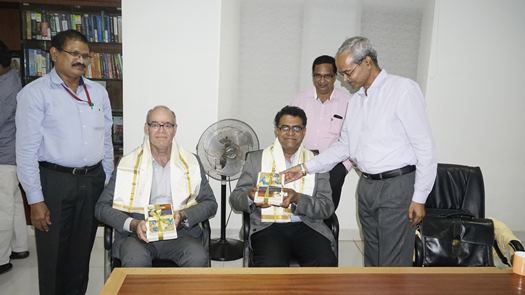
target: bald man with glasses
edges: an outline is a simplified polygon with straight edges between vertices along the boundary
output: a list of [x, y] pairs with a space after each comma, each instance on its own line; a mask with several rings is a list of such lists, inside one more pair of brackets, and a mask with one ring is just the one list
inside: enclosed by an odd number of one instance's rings
[[[217, 204], [203, 168], [198, 157], [178, 145], [175, 139], [177, 128], [175, 113], [166, 106], [156, 106], [148, 112], [144, 126], [144, 141], [142, 145], [123, 157], [96, 205], [95, 216], [102, 222], [109, 225], [115, 229], [115, 239], [112, 252], [115, 257], [120, 259], [123, 267], [150, 267], [154, 259], [171, 260], [181, 267], [209, 267], [209, 254], [202, 244], [202, 232], [199, 223], [214, 216], [217, 209]], [[177, 229], [177, 238], [168, 240], [150, 241], [147, 236], [144, 206], [169, 204], [173, 209], [174, 224]]]

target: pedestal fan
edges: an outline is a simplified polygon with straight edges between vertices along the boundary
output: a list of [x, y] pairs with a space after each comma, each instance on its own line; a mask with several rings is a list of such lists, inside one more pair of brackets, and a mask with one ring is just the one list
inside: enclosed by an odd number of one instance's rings
[[210, 243], [210, 257], [214, 260], [226, 261], [235, 260], [241, 258], [243, 254], [243, 242], [233, 239], [229, 239], [225, 238], [226, 226], [226, 186], [227, 182], [239, 178], [241, 170], [245, 161], [245, 156], [247, 152], [259, 149], [259, 142], [256, 134], [252, 128], [244, 122], [234, 119], [225, 119], [217, 122], [208, 127], [201, 136], [197, 145], [197, 154], [200, 158], [206, 172], [211, 178], [221, 181], [221, 233], [219, 239], [212, 239]]

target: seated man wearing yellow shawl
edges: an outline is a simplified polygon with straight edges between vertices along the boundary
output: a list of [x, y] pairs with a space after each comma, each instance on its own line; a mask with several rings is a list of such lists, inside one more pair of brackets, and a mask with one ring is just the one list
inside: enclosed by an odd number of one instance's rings
[[273, 173], [281, 171], [308, 160], [313, 157], [313, 153], [303, 147], [302, 142], [305, 135], [307, 119], [304, 111], [298, 107], [286, 106], [278, 112], [275, 118], [275, 134], [277, 138], [274, 143], [265, 149], [254, 152], [248, 154], [243, 170], [236, 187], [229, 197], [233, 209], [250, 213], [250, 224], [251, 228], [249, 240], [253, 253], [251, 265], [262, 267], [271, 267], [288, 266], [291, 258], [295, 258], [301, 266], [336, 266], [337, 262], [335, 254], [336, 248], [334, 236], [323, 220], [331, 216], [334, 211], [328, 173], [308, 175], [303, 181], [296, 181], [284, 185], [283, 191], [287, 193], [279, 207], [291, 208], [291, 222], [261, 222], [261, 212], [271, 207], [264, 203], [254, 203], [259, 172]]
[[[123, 267], [140, 267], [151, 266], [153, 259], [170, 259], [180, 266], [197, 267], [209, 267], [208, 251], [203, 247], [201, 238], [202, 232], [198, 224], [215, 215], [217, 208], [217, 203], [198, 158], [178, 145], [174, 139], [177, 127], [175, 113], [165, 106], [157, 106], [148, 112], [144, 127], [145, 135], [144, 142], [141, 146], [122, 158], [114, 174], [96, 204], [95, 215], [98, 220], [113, 227], [116, 233], [113, 248], [113, 255], [121, 260]], [[147, 241], [144, 217], [144, 207], [151, 204], [171, 204], [174, 211], [174, 220], [177, 227], [177, 238], [152, 242]]]

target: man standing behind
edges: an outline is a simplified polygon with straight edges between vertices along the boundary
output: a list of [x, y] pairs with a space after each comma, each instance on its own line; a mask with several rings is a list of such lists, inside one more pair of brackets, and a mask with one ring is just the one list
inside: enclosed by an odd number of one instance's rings
[[413, 80], [389, 74], [379, 67], [376, 52], [367, 38], [361, 37], [353, 37], [343, 42], [337, 53], [336, 60], [338, 71], [357, 91], [350, 102], [347, 117], [339, 140], [318, 156], [302, 165], [294, 167], [285, 172], [288, 181], [292, 181], [308, 173], [315, 173], [329, 170], [340, 161], [349, 157], [362, 173], [357, 188], [359, 218], [363, 229], [365, 266], [411, 266], [415, 239], [414, 226], [421, 222], [425, 214], [425, 202], [434, 184], [437, 166], [431, 130], [425, 110], [425, 102], [419, 86]]
[[24, 258], [29, 256], [27, 240], [27, 229], [22, 197], [19, 187], [16, 172], [15, 149], [15, 124], [16, 96], [21, 88], [21, 83], [17, 71], [10, 68], [11, 60], [11, 55], [6, 45], [0, 40], [0, 274], [5, 272], [12, 268], [10, 259]]
[[[175, 113], [165, 106], [157, 106], [148, 112], [144, 127], [145, 137], [142, 145], [129, 154], [123, 157], [110, 181], [97, 203], [95, 213], [98, 220], [111, 226], [116, 230], [113, 248], [114, 256], [120, 259], [123, 267], [150, 267], [154, 259], [168, 259], [180, 266], [189, 267], [209, 267], [209, 253], [202, 243], [202, 231], [198, 224], [216, 214], [217, 204], [203, 168], [196, 156], [180, 147], [174, 140], [177, 128]], [[174, 222], [177, 229], [177, 238], [173, 239], [150, 242], [147, 238], [144, 208], [151, 204], [170, 204], [174, 210]]]
[[90, 256], [98, 224], [94, 216], [94, 207], [104, 187], [104, 183], [110, 177], [113, 170], [113, 150], [111, 137], [112, 114], [107, 92], [102, 86], [83, 77], [86, 66], [90, 61], [90, 53], [86, 37], [75, 30], [67, 30], [59, 33], [52, 38], [50, 54], [55, 66], [51, 72], [24, 87], [17, 97], [18, 103], [16, 117], [17, 134], [16, 152], [18, 176], [26, 193], [31, 209], [31, 220], [36, 230], [35, 235], [38, 256], [39, 284], [40, 294], [84, 294], [87, 288]]
[[[315, 59], [312, 66], [312, 76], [314, 87], [299, 94], [292, 103], [305, 111], [309, 124], [304, 141], [304, 145], [307, 149], [318, 152], [324, 151], [339, 138], [345, 117], [349, 98], [347, 91], [340, 89], [334, 87], [337, 71], [334, 57], [323, 55]], [[346, 176], [352, 165], [348, 159], [334, 166], [330, 171], [330, 182], [335, 209], [337, 209], [340, 199], [342, 187]]]

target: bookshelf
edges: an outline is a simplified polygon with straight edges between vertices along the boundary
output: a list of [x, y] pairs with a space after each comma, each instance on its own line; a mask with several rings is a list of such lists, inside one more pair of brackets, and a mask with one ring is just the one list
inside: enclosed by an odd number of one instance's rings
[[[122, 66], [122, 25], [120, 9], [122, 0], [33, 0], [29, 1], [13, 0], [0, 0], [0, 38], [10, 49], [20, 68], [20, 72], [23, 85], [27, 84], [50, 70], [52, 66], [49, 56], [50, 38], [57, 30], [73, 24], [90, 39], [89, 47], [92, 52], [98, 54], [86, 75], [89, 79], [97, 81], [106, 87], [112, 105], [114, 125], [112, 129], [115, 163], [122, 157], [123, 147], [122, 79], [123, 75]], [[37, 24], [36, 17], [39, 13], [49, 20], [44, 37], [42, 37], [42, 26]], [[21, 186], [26, 216], [26, 223], [30, 225], [30, 209]], [[76, 15], [69, 22], [65, 19], [61, 19], [57, 26], [57, 18], [63, 15]], [[109, 26], [111, 34], [102, 32], [103, 18]], [[31, 11], [35, 12], [35, 19], [28, 22], [27, 15], [31, 16]], [[30, 56], [37, 61], [33, 64], [28, 63]], [[97, 36], [94, 32], [95, 22], [97, 22]], [[77, 14], [82, 16], [79, 24]], [[108, 16], [113, 24], [109, 24]], [[55, 23], [50, 26], [51, 20]], [[39, 30], [40, 36], [36, 35]]]
[[19, 59], [22, 84], [25, 85], [49, 72], [53, 66], [49, 53], [52, 37], [58, 32], [69, 29], [75, 29], [81, 32], [88, 38], [92, 59], [90, 65], [86, 68], [85, 77], [98, 82], [107, 89], [113, 112], [114, 125], [113, 130], [113, 142], [116, 162], [121, 158], [123, 150], [123, 139], [122, 86], [123, 72], [122, 49], [122, 21], [120, 8], [121, 0], [92, 0], [78, 1], [56, 0], [34, 0], [25, 2], [14, 0], [0, 1], [0, 37], [13, 52], [13, 56]]

